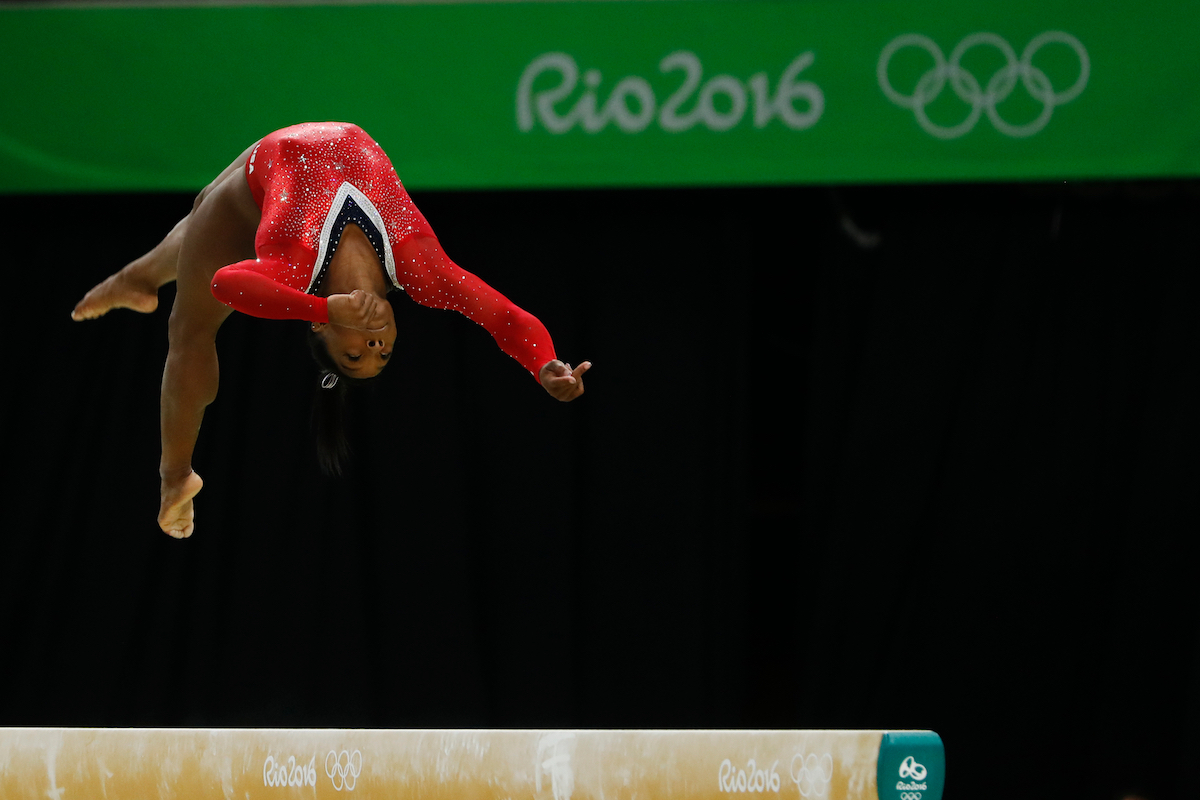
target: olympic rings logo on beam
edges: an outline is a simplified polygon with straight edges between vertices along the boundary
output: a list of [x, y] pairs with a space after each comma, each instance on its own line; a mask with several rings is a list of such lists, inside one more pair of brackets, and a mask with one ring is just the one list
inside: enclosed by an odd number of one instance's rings
[[[998, 35], [985, 32], [971, 34], [958, 43], [947, 61], [938, 45], [922, 34], [904, 34], [893, 39], [882, 51], [877, 66], [877, 76], [880, 87], [892, 103], [912, 110], [920, 126], [933, 136], [947, 140], [961, 137], [973, 129], [984, 110], [996, 129], [1007, 136], [1021, 138], [1033, 136], [1047, 125], [1055, 108], [1073, 100], [1086, 88], [1090, 72], [1090, 62], [1086, 49], [1077, 38], [1066, 32], [1048, 30], [1031, 40], [1018, 59], [1012, 46]], [[1080, 63], [1080, 71], [1075, 83], [1063, 91], [1056, 92], [1047, 75], [1032, 63], [1039, 50], [1049, 43], [1061, 43], [1073, 49]], [[934, 64], [918, 81], [911, 95], [904, 95], [895, 90], [888, 77], [890, 61], [897, 51], [910, 47], [922, 48], [933, 58]], [[1035, 120], [1023, 125], [1012, 125], [1002, 118], [997, 108], [1015, 89], [1018, 78], [1032, 97], [1044, 106]], [[937, 98], [947, 83], [958, 97], [971, 107], [967, 117], [957, 125], [946, 127], [932, 122], [926, 112], [926, 106]], [[985, 90], [977, 78], [961, 66], [961, 60], [968, 51], [979, 46], [993, 46], [1004, 56], [1006, 64], [989, 78]]]
[[325, 770], [336, 791], [353, 791], [355, 787], [357, 778], [361, 774], [362, 756], [360, 751], [356, 749], [353, 753], [343, 750], [339, 752], [332, 750], [327, 754], [325, 761]]
[[[833, 761], [830, 754], [824, 754], [819, 757], [815, 754], [808, 754], [798, 753], [792, 757], [790, 772], [792, 779], [797, 785], [801, 796], [805, 798], [816, 797], [824, 797], [827, 793], [829, 784], [833, 775]], [[799, 760], [799, 767], [797, 770], [797, 760]]]
[[921, 800], [922, 796], [922, 792], [899, 792], [899, 800]]

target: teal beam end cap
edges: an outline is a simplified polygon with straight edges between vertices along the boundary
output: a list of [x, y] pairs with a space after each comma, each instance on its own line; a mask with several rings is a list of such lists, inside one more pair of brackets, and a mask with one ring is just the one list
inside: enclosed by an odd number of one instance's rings
[[945, 754], [941, 738], [933, 731], [891, 731], [883, 733], [877, 764], [877, 792], [879, 800], [941, 800], [945, 782]]

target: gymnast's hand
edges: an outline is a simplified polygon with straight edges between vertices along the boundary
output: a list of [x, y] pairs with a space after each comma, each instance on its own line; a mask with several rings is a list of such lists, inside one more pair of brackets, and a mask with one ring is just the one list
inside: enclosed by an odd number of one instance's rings
[[539, 373], [539, 381], [551, 396], [563, 402], [568, 402], [584, 394], [583, 375], [592, 367], [591, 362], [586, 361], [573, 369], [570, 364], [566, 364], [558, 360], [552, 360], [543, 366]]
[[203, 482], [199, 475], [189, 469], [186, 475], [181, 478], [163, 476], [160, 487], [160, 507], [158, 521], [162, 531], [175, 538], [186, 538], [191, 536], [194, 530], [194, 511], [193, 498], [202, 488]]
[[362, 331], [382, 331], [392, 317], [391, 308], [387, 300], [361, 290], [357, 289], [347, 294], [332, 294], [327, 299], [329, 323]]

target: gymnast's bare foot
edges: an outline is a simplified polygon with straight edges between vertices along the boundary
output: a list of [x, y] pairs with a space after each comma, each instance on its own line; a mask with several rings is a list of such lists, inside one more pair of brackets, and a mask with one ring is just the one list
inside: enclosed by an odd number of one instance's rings
[[193, 471], [189, 470], [186, 475], [178, 479], [164, 477], [161, 483], [160, 494], [160, 509], [158, 520], [161, 530], [175, 538], [186, 538], [191, 536], [194, 531], [194, 508], [193, 499], [203, 487], [203, 480]]
[[73, 320], [79, 321], [97, 318], [116, 308], [126, 308], [143, 313], [153, 312], [158, 306], [157, 288], [137, 278], [136, 272], [130, 271], [134, 264], [131, 265], [112, 275], [89, 291], [77, 304], [71, 314]]

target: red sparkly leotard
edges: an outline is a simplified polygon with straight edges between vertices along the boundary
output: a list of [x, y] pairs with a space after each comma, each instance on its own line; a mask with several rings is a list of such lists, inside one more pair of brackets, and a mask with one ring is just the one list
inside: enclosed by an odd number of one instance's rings
[[215, 298], [243, 313], [259, 317], [328, 322], [327, 300], [316, 294], [347, 224], [357, 224], [374, 247], [391, 284], [425, 306], [457, 310], [489, 331], [503, 350], [516, 359], [536, 377], [542, 365], [555, 358], [552, 340], [542, 323], [444, 255], [429, 225], [409, 197], [386, 154], [361, 128], [345, 123], [308, 123], [279, 130], [262, 139], [252, 150], [245, 167], [246, 179], [262, 214], [255, 238], [256, 258], [218, 269], [211, 285]]

